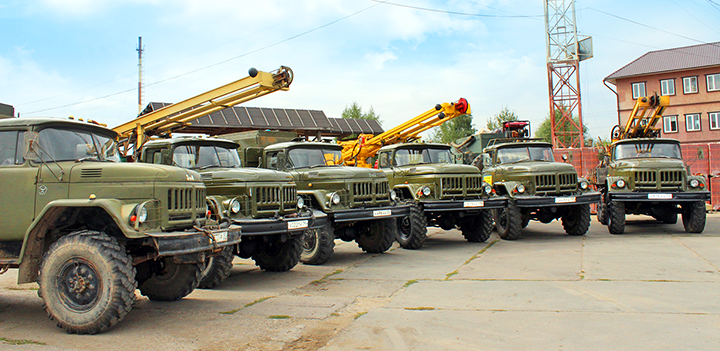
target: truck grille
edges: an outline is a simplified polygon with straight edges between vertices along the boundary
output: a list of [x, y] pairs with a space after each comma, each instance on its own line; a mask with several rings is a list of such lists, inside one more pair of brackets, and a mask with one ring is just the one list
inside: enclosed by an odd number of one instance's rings
[[360, 204], [368, 202], [385, 201], [389, 200], [389, 185], [387, 181], [382, 181], [378, 182], [360, 182], [352, 183], [351, 188], [351, 198], [353, 203]]
[[634, 173], [635, 179], [635, 188], [654, 189], [669, 189], [682, 187], [684, 177], [682, 171], [637, 171]]
[[536, 192], [552, 192], [575, 191], [577, 184], [577, 173], [562, 173], [560, 174], [550, 174], [536, 175], [535, 180]]
[[170, 188], [167, 192], [167, 202], [166, 207], [169, 212], [167, 217], [171, 221], [176, 221], [191, 220], [197, 217], [204, 217], [204, 213], [206, 208], [206, 190], [204, 187], [200, 188], [190, 187], [185, 187], [181, 188]]
[[283, 212], [287, 210], [293, 210], [297, 204], [297, 191], [295, 185], [288, 185], [286, 186], [263, 186], [255, 187], [254, 194], [255, 194], [254, 199], [256, 203], [258, 211], [278, 211]]
[[441, 187], [442, 191], [441, 198], [455, 196], [466, 196], [479, 195], [482, 191], [481, 187], [482, 185], [482, 181], [481, 177], [469, 176], [471, 177], [445, 177], [441, 178]]

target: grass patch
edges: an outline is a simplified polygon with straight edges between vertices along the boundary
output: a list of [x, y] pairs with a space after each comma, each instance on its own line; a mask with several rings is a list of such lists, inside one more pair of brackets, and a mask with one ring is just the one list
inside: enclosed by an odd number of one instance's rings
[[251, 306], [269, 299], [274, 297], [276, 296], [267, 296], [254, 301], [248, 303], [243, 306], [243, 307], [227, 311], [222, 311], [218, 313], [222, 314], [233, 314], [243, 309]]
[[420, 306], [422, 307], [406, 307], [405, 310], [422, 311], [427, 311], [434, 310], [437, 308], [433, 307], [426, 307]]
[[458, 270], [452, 272], [447, 274], [445, 280], [447, 280], [453, 276], [459, 274]]
[[406, 282], [403, 287], [406, 288], [414, 284], [419, 282], [416, 280], [410, 280]]
[[290, 316], [286, 315], [272, 315], [267, 317], [270, 319], [287, 319], [291, 318]]
[[[342, 269], [338, 269], [333, 272], [328, 274], [317, 280], [312, 281], [311, 284], [315, 285], [319, 285], [326, 282], [327, 281], [329, 277], [342, 273], [343, 271]], [[335, 278], [332, 280], [342, 280], [342, 278]]]
[[358, 312], [360, 313], [356, 313], [354, 316], [354, 318], [355, 320], [368, 313], [366, 312]]
[[485, 247], [476, 254], [467, 260], [463, 265], [467, 265], [468, 264], [474, 260], [478, 258], [491, 247], [500, 241], [501, 240], [497, 239], [491, 242]]
[[0, 340], [3, 344], [14, 345], [47, 345], [45, 344], [46, 343], [29, 340], [21, 339], [12, 339], [1, 337], [0, 336]]

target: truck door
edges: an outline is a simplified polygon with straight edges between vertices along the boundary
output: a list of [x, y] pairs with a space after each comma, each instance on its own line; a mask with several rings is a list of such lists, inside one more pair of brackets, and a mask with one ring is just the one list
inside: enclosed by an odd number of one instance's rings
[[24, 152], [23, 143], [23, 132], [15, 130], [16, 131], [0, 131], [0, 179], [2, 179], [3, 188], [0, 192], [0, 210], [4, 215], [0, 216], [0, 227], [3, 233], [3, 241], [22, 241], [27, 229], [34, 219], [35, 213], [36, 184], [38, 168], [25, 161], [23, 157]]

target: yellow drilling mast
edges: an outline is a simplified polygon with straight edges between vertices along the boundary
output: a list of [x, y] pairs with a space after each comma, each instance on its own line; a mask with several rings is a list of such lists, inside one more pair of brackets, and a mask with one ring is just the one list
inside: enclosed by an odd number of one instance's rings
[[461, 98], [455, 102], [438, 104], [433, 108], [406, 122], [383, 133], [377, 135], [361, 134], [357, 140], [339, 142], [343, 146], [342, 155], [344, 165], [364, 167], [373, 167], [365, 161], [369, 157], [374, 157], [382, 146], [417, 140], [420, 138], [419, 134], [433, 127], [438, 126], [454, 118], [462, 115], [471, 113], [470, 106], [465, 98]]
[[270, 72], [259, 71], [254, 68], [249, 69], [249, 76], [206, 92], [178, 103], [173, 104], [147, 114], [142, 115], [133, 120], [113, 128], [118, 134], [123, 155], [132, 158], [133, 154], [137, 152], [151, 136], [166, 136], [183, 129], [192, 121], [200, 117], [259, 97], [280, 90], [288, 90], [293, 78], [293, 71], [288, 67], [282, 66], [278, 69]]
[[612, 141], [633, 138], [647, 138], [659, 136], [660, 128], [655, 126], [661, 118], [666, 107], [669, 106], [669, 96], [659, 96], [656, 94], [649, 97], [642, 97], [638, 98], [630, 116], [627, 121], [624, 130], [620, 130], [619, 125], [612, 129]]

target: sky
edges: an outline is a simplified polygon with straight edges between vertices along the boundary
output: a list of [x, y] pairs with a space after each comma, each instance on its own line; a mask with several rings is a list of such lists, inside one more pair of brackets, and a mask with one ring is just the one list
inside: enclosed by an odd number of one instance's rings
[[[537, 127], [549, 113], [544, 14], [541, 0], [335, 0], [0, 0], [0, 102], [12, 105], [21, 116], [77, 117], [96, 120], [113, 127], [135, 118], [138, 112], [138, 37], [143, 37], [143, 102], [177, 102], [247, 76], [250, 67], [269, 72], [283, 65], [292, 68], [295, 78], [289, 91], [281, 91], [247, 102], [243, 106], [323, 110], [328, 117], [340, 117], [343, 109], [356, 101], [366, 112], [371, 106], [387, 130], [432, 108], [436, 104], [466, 98], [470, 103], [475, 127], [480, 128], [505, 106]], [[581, 36], [593, 36], [594, 57], [580, 63], [580, 84], [584, 121], [593, 137], [607, 138], [617, 119], [616, 95], [602, 83], [604, 78], [649, 51], [720, 41], [720, 0], [577, 0], [575, 6], [578, 31]]]

